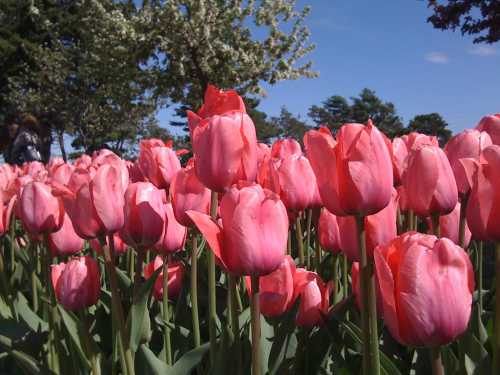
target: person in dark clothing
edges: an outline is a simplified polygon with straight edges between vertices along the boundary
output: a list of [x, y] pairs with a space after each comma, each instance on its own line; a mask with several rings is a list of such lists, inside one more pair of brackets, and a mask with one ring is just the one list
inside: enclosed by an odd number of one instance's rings
[[42, 143], [39, 131], [39, 124], [35, 117], [27, 115], [23, 118], [21, 125], [16, 131], [14, 127], [12, 127], [12, 132], [15, 132], [13, 140], [11, 143], [6, 162], [12, 164], [21, 165], [26, 162], [37, 161], [43, 162], [41, 153]]

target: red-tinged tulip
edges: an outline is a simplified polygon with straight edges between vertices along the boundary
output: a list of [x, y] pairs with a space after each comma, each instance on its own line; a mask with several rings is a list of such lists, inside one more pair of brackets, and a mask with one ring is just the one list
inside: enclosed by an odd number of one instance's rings
[[5, 204], [3, 201], [3, 194], [1, 190], [0, 191], [0, 238], [8, 231], [10, 223], [12, 212], [14, 205], [15, 201], [15, 197], [11, 197], [9, 201]]
[[[179, 295], [182, 285], [185, 269], [184, 265], [181, 261], [168, 262], [168, 298], [175, 298]], [[144, 267], [144, 273], [145, 279], [149, 279], [156, 270], [163, 267], [163, 261], [160, 256], [156, 256], [155, 259]], [[158, 300], [163, 300], [163, 271], [157, 277], [153, 290], [154, 297]]]
[[[268, 318], [277, 317], [288, 311], [292, 306], [294, 302], [294, 276], [296, 268], [294, 261], [288, 254], [276, 270], [269, 274], [259, 278], [259, 297], [261, 313]], [[250, 277], [246, 276], [245, 281], [248, 293], [251, 295], [251, 286]]]
[[164, 227], [163, 235], [159, 241], [155, 246], [155, 250], [160, 253], [164, 255], [178, 251], [182, 250], [184, 246], [186, 240], [187, 232], [187, 228], [179, 223], [176, 219], [174, 213], [171, 202], [163, 205], [164, 210], [165, 214]]
[[475, 174], [467, 169], [474, 166], [468, 162], [464, 163], [463, 159], [472, 159], [479, 162], [483, 150], [492, 144], [490, 136], [485, 132], [481, 132], [474, 129], [467, 129], [451, 138], [445, 146], [444, 151], [447, 156], [453, 171], [456, 180], [458, 192], [462, 197], [468, 194], [471, 188], [469, 176]]
[[99, 267], [96, 261], [90, 256], [72, 258], [69, 262], [51, 266], [51, 277], [53, 286], [57, 300], [65, 309], [75, 311], [83, 309], [92, 305], [96, 304], [99, 298], [101, 288]]
[[129, 173], [130, 183], [140, 182], [144, 182], [145, 178], [140, 168], [138, 161], [132, 162], [127, 160], [126, 165]]
[[320, 245], [323, 250], [328, 252], [339, 253], [342, 248], [341, 244], [341, 240], [337, 218], [334, 214], [330, 213], [326, 208], [323, 208], [320, 214], [318, 224], [318, 237]]
[[165, 216], [162, 197], [162, 192], [149, 182], [137, 182], [129, 185], [125, 195], [125, 206], [124, 210], [125, 216], [125, 224], [121, 233], [121, 236], [126, 243], [139, 249], [144, 249], [157, 243], [161, 238], [163, 233]]
[[299, 268], [294, 275], [294, 300], [300, 297], [299, 309], [296, 318], [296, 324], [305, 327], [311, 327], [324, 324], [326, 318], [328, 314], [329, 304], [329, 296], [332, 290], [332, 283], [325, 284], [323, 280], [314, 272]]
[[393, 337], [403, 345], [432, 347], [447, 344], [462, 334], [467, 328], [471, 312], [472, 298], [474, 287], [474, 277], [471, 263], [466, 252], [448, 239], [412, 232], [408, 232], [393, 240], [389, 245], [376, 248], [375, 253], [376, 273], [380, 288], [385, 323]]
[[67, 184], [68, 189], [75, 193], [85, 184], [89, 184], [95, 175], [96, 171], [94, 168], [86, 169], [79, 168], [75, 168]]
[[50, 233], [48, 237], [49, 243], [49, 248], [51, 252], [52, 256], [67, 256], [75, 254], [79, 252], [83, 249], [84, 244], [84, 240], [76, 234], [73, 225], [69, 216], [65, 212], [62, 227], [56, 232]]
[[187, 213], [204, 236], [219, 262], [226, 270], [235, 275], [263, 276], [273, 272], [280, 264], [285, 256], [288, 234], [288, 218], [285, 206], [275, 193], [254, 184], [242, 187], [234, 186], [223, 196], [220, 206], [220, 213], [222, 225], [217, 224], [208, 216], [195, 211], [190, 211]]
[[404, 171], [406, 167], [406, 158], [408, 154], [408, 148], [406, 142], [401, 138], [397, 137], [392, 140], [392, 157], [393, 171], [394, 181], [395, 185], [400, 185]]
[[260, 164], [266, 159], [270, 157], [271, 157], [271, 151], [270, 147], [266, 144], [262, 143], [259, 142], [257, 145], [257, 158], [258, 168], [260, 168]]
[[138, 162], [143, 175], [147, 178], [147, 180], [159, 188], [168, 189], [175, 175], [181, 168], [180, 162], [174, 150], [164, 145], [160, 146], [158, 144], [145, 141], [141, 141]]
[[[125, 254], [128, 248], [127, 244], [123, 241], [119, 234], [120, 233], [114, 233], [113, 238], [114, 254], [118, 256]], [[91, 247], [94, 251], [100, 255], [104, 254], [102, 247], [98, 239], [93, 239], [89, 241]], [[106, 245], [109, 246], [109, 239], [106, 235]]]
[[[460, 201], [450, 214], [439, 216], [440, 233], [441, 237], [445, 237], [451, 240], [456, 244], [459, 245], [459, 233], [460, 211], [461, 203], [460, 205]], [[464, 248], [467, 248], [470, 242], [471, 238], [471, 233], [467, 224], [465, 225]], [[428, 224], [432, 233], [434, 232], [432, 221], [429, 217], [428, 219]]]
[[2, 164], [0, 167], [0, 190], [2, 193], [2, 202], [5, 204], [9, 202], [11, 198], [15, 195], [17, 191], [16, 182], [17, 174], [14, 168], [7, 164]]
[[188, 166], [178, 172], [174, 178], [170, 188], [171, 199], [176, 220], [181, 224], [187, 227], [193, 224], [186, 212], [190, 210], [197, 211], [205, 214], [209, 214], [211, 194], [210, 190], [205, 187], [197, 178], [194, 168]]
[[63, 185], [68, 185], [69, 182], [73, 174], [74, 170], [74, 166], [70, 164], [64, 163], [53, 167], [50, 171], [50, 176], [52, 179], [52, 181], [55, 181]]
[[129, 183], [129, 177], [128, 170], [126, 162], [117, 155], [111, 151], [106, 149], [101, 150], [93, 153], [93, 158], [91, 167], [97, 170], [103, 165], [110, 165], [115, 167], [119, 172], [119, 177], [121, 181], [121, 187], [125, 190]]
[[234, 98], [234, 94], [229, 94], [211, 87], [207, 92], [205, 97], [207, 101], [197, 115], [188, 110], [188, 122], [191, 133], [196, 174], [201, 182], [212, 190], [221, 192], [240, 180], [255, 182], [257, 171], [257, 144], [255, 127], [251, 119], [246, 113], [242, 104], [241, 98]]
[[63, 158], [61, 157], [55, 157], [50, 159], [47, 165], [47, 169], [49, 173], [49, 175], [52, 175], [55, 170], [56, 169], [60, 166], [66, 164]]
[[[364, 224], [366, 236], [366, 244], [367, 254], [369, 258], [373, 258], [373, 252], [376, 247], [380, 245], [385, 245], [391, 241], [397, 236], [396, 207], [396, 192], [393, 190], [393, 197], [387, 207], [375, 214], [364, 217]], [[337, 217], [340, 236], [340, 240], [342, 251], [351, 261], [360, 261], [360, 254], [358, 242], [358, 232], [355, 218], [351, 216], [347, 217]]]
[[482, 118], [476, 127], [477, 130], [486, 132], [490, 135], [492, 142], [496, 145], [500, 145], [500, 114], [495, 114], [493, 115], [489, 115]]
[[82, 154], [80, 157], [75, 160], [74, 164], [75, 168], [87, 169], [91, 166], [92, 162], [92, 158], [88, 155], [86, 154]]
[[31, 177], [35, 181], [42, 182], [46, 182], [48, 176], [48, 172], [43, 163], [36, 161], [32, 161], [34, 162], [24, 163], [22, 168], [23, 174]]
[[23, 188], [19, 203], [19, 212], [21, 220], [26, 230], [32, 235], [39, 235], [54, 232], [59, 230], [63, 223], [64, 213], [64, 207], [61, 199], [53, 195], [51, 187], [41, 182], [30, 182]]
[[455, 178], [449, 162], [443, 150], [436, 146], [428, 146], [426, 145], [411, 151], [408, 157], [408, 165], [405, 173], [403, 177], [403, 185], [407, 194], [408, 207], [414, 211], [417, 215], [425, 217], [435, 214], [441, 215], [445, 215], [451, 212], [456, 206], [458, 199], [458, 193]]
[[399, 185], [396, 190], [397, 192], [397, 196], [395, 201], [401, 212], [405, 212], [409, 209], [408, 206], [408, 200], [406, 192], [403, 185]]
[[[363, 306], [362, 301], [360, 285], [360, 275], [359, 277], [360, 267], [359, 262], [353, 262], [351, 269], [351, 276], [353, 293], [355, 297], [357, 307], [361, 310], [362, 306]], [[383, 318], [383, 311], [381, 293], [376, 281], [376, 290], [375, 288], [376, 296], [376, 301], [377, 313], [379, 317]]]
[[466, 211], [467, 223], [474, 239], [479, 240], [491, 240], [500, 241], [500, 205], [497, 203], [500, 202], [500, 146], [492, 145], [485, 149], [483, 152], [484, 163], [481, 163], [474, 177], [472, 188], [468, 202]]
[[422, 146], [426, 145], [435, 146], [439, 146], [439, 143], [437, 137], [419, 133], [417, 132], [412, 132], [407, 135], [402, 136], [401, 139], [403, 139], [407, 146], [408, 151], [420, 148]]
[[274, 142], [271, 149], [271, 157], [281, 159], [285, 159], [285, 158], [293, 155], [300, 156], [302, 155], [302, 150], [300, 144], [296, 140], [291, 138], [281, 139]]

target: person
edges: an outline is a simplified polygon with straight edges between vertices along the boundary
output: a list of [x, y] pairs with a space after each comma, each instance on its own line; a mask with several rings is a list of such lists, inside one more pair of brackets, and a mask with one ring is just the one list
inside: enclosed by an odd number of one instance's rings
[[20, 126], [15, 123], [11, 123], [9, 126], [9, 135], [12, 139], [9, 151], [6, 160], [10, 164], [22, 165], [26, 162], [37, 161], [43, 162], [41, 151], [42, 143], [39, 131], [39, 124], [37, 119], [34, 116], [28, 115], [23, 117]]

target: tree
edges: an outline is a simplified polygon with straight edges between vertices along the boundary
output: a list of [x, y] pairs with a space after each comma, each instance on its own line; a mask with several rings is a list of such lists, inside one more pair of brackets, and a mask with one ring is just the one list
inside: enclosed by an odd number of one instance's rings
[[424, 114], [415, 116], [409, 123], [407, 130], [409, 132], [417, 132], [429, 135], [432, 135], [437, 137], [440, 145], [442, 146], [451, 138], [452, 132], [446, 127], [448, 126], [447, 122], [443, 119], [441, 115], [437, 113], [432, 113], [428, 114]]
[[427, 19], [435, 28], [443, 30], [451, 29], [453, 31], [460, 27], [462, 34], [475, 35], [474, 43], [493, 43], [500, 40], [500, 3], [496, 0], [449, 0], [444, 4], [435, 0], [428, 0], [428, 7], [432, 9], [434, 13]]
[[325, 125], [334, 131], [338, 130], [343, 124], [355, 122], [360, 123], [366, 123], [370, 118], [374, 122], [376, 126], [388, 136], [393, 137], [401, 134], [404, 128], [401, 119], [397, 114], [394, 104], [390, 102], [384, 102], [378, 97], [374, 91], [366, 88], [361, 91], [358, 97], [351, 97], [349, 102], [342, 96], [335, 95], [324, 101], [322, 106], [312, 106], [309, 110], [308, 114], [317, 125]]
[[284, 105], [281, 109], [280, 116], [271, 118], [271, 122], [275, 128], [279, 130], [279, 136], [286, 138], [293, 138], [302, 143], [305, 132], [311, 128], [303, 121], [299, 117], [295, 117]]

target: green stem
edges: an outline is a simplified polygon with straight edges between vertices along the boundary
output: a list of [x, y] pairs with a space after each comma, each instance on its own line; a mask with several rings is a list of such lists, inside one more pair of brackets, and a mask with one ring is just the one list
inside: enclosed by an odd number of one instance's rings
[[342, 255], [342, 274], [343, 294], [343, 299], [347, 298], [349, 292], [348, 273], [349, 272], [348, 265], [348, 260], [346, 255]]
[[260, 366], [261, 358], [260, 344], [261, 332], [260, 317], [259, 282], [259, 276], [251, 276], [251, 323], [252, 345], [252, 375], [261, 375], [261, 364]]
[[79, 310], [80, 320], [83, 327], [82, 333], [84, 334], [84, 346], [87, 353], [91, 360], [92, 371], [92, 375], [100, 375], [100, 368], [97, 354], [94, 350], [92, 344], [92, 336], [90, 332], [90, 327], [88, 310], [86, 308]]
[[441, 233], [439, 219], [439, 214], [432, 214], [431, 217], [432, 222], [433, 226], [433, 231], [435, 236], [439, 238], [441, 237]]
[[479, 240], [478, 247], [478, 273], [477, 279], [478, 297], [479, 313], [482, 314], [483, 308], [483, 292], [482, 294], [483, 288], [483, 242]]
[[368, 259], [366, 247], [366, 234], [363, 216], [356, 216], [356, 220], [358, 232], [358, 244], [360, 251], [360, 278], [362, 302], [361, 317], [362, 315], [363, 341], [363, 373], [366, 374], [380, 375], [379, 343], [377, 323], [376, 306], [375, 283], [373, 269], [373, 260]]
[[429, 349], [430, 351], [431, 364], [432, 370], [432, 374], [435, 375], [444, 375], [444, 369], [441, 358], [441, 352], [440, 347], [434, 347]]
[[[216, 357], [217, 336], [216, 327], [217, 316], [216, 307], [216, 282], [215, 259], [213, 251], [208, 251], [208, 285], [209, 307], [208, 311], [209, 315], [209, 326], [210, 348], [210, 355], [211, 363], [214, 364]], [[217, 192], [213, 191], [211, 193], [211, 216], [215, 221], [217, 217], [217, 206], [218, 208]]]
[[10, 269], [11, 273], [13, 273], [15, 269], [15, 257], [16, 247], [17, 245], [15, 236], [16, 232], [15, 230], [16, 226], [15, 214], [14, 216], [13, 214], [11, 218], [10, 231], [11, 246], [10, 249]]
[[200, 334], [198, 305], [197, 280], [197, 257], [198, 253], [197, 234], [195, 230], [193, 230], [192, 237], [191, 262], [191, 269], [190, 273], [191, 289], [190, 295], [192, 307], [192, 322], [193, 330], [194, 348], [199, 347], [201, 343]]
[[466, 211], [468, 198], [467, 196], [462, 199], [460, 209], [459, 233], [459, 246], [465, 249], [465, 236], [466, 216]]
[[296, 217], [296, 239], [298, 244], [299, 264], [300, 266], [304, 266], [305, 262], [304, 252], [303, 239], [303, 235], [302, 231], [300, 215]]
[[163, 262], [163, 268], [162, 272], [163, 280], [163, 297], [162, 301], [164, 326], [164, 359], [167, 365], [171, 366], [172, 362], [171, 342], [170, 335], [170, 329], [169, 325], [170, 321], [168, 301], [168, 257], [164, 255]]
[[494, 337], [493, 367], [493, 374], [500, 374], [500, 242], [496, 242], [495, 245], [496, 260], [495, 264], [496, 274], [495, 278], [496, 280], [496, 294], [495, 298], [496, 302], [495, 306]]
[[334, 303], [337, 302], [339, 296], [337, 290], [338, 292], [338, 280], [339, 282], [338, 273], [338, 261], [339, 255], [337, 254], [332, 254], [332, 275], [333, 289], [333, 293]]
[[235, 275], [229, 274], [228, 278], [229, 286], [229, 299], [230, 319], [232, 332], [234, 339], [234, 343], [236, 352], [237, 360], [237, 368], [238, 374], [241, 374], [243, 369], [242, 364], [242, 360], [240, 338], [240, 330], [238, 314], [237, 297], [238, 292], [237, 289], [237, 279]]
[[137, 251], [137, 256], [135, 260], [135, 271], [134, 275], [133, 296], [135, 302], [139, 296], [138, 296], [141, 284], [142, 284], [142, 272], [145, 254], [145, 250], [143, 249], [138, 248]]
[[306, 259], [307, 269], [311, 269], [310, 258], [310, 253], [311, 233], [312, 223], [313, 209], [308, 209], [307, 211], [306, 238], [306, 245], [305, 249], [306, 253]]
[[293, 255], [291, 254], [292, 242], [292, 235], [291, 230], [290, 228], [288, 232], [287, 249], [287, 255]]

